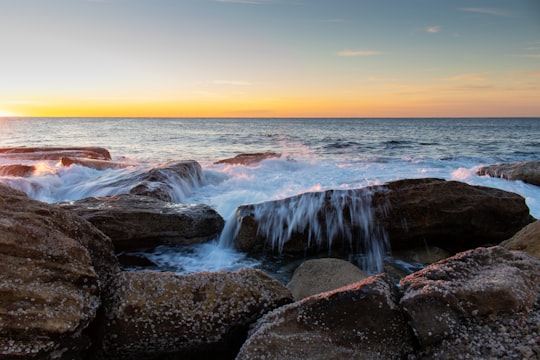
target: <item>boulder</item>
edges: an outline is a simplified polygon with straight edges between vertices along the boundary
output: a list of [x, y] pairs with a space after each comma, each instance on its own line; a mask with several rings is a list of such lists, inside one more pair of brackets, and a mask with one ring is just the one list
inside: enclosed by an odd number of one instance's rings
[[271, 312], [258, 321], [238, 354], [237, 360], [270, 359], [395, 359], [405, 358], [414, 351], [414, 338], [398, 305], [399, 297], [398, 289], [384, 273], [333, 291], [314, 295]]
[[103, 160], [89, 159], [73, 157], [62, 157], [60, 160], [61, 165], [67, 167], [73, 165], [80, 165], [86, 167], [92, 168], [98, 170], [102, 170], [123, 168], [137, 165], [132, 164]]
[[0, 185], [0, 358], [13, 359], [43, 359], [48, 358], [69, 359], [76, 358], [75, 354], [89, 347], [90, 341], [85, 331], [96, 315], [100, 302], [100, 291], [106, 287], [110, 279], [119, 269], [109, 239], [84, 219], [57, 207], [30, 199], [23, 193]]
[[29, 160], [60, 160], [62, 157], [69, 156], [89, 159], [108, 160], [112, 160], [109, 151], [103, 148], [97, 147], [9, 147], [7, 148], [0, 148], [0, 157], [3, 158]]
[[453, 255], [451, 253], [441, 248], [433, 246], [425, 246], [408, 250], [394, 251], [393, 250], [392, 254], [395, 259], [399, 259], [408, 263], [412, 263], [428, 265], [440, 261]]
[[369, 276], [356, 266], [347, 261], [334, 258], [318, 259], [308, 260], [304, 262], [295, 270], [291, 280], [286, 286], [291, 292], [295, 300], [300, 300], [312, 295], [336, 289], [359, 281]]
[[209, 358], [232, 359], [245, 339], [248, 326], [268, 311], [291, 302], [291, 294], [278, 282], [262, 272], [254, 269], [242, 269], [236, 272], [200, 273], [188, 275], [179, 275], [147, 271], [123, 272], [117, 275], [104, 300], [104, 320], [100, 347], [102, 358], [109, 359], [175, 358]]
[[235, 157], [221, 160], [214, 162], [216, 164], [251, 165], [270, 158], [280, 158], [282, 154], [268, 151], [263, 153], [248, 153], [236, 155]]
[[28, 177], [32, 175], [35, 169], [36, 168], [32, 165], [12, 164], [8, 164], [10, 165], [1, 165], [0, 168], [0, 176], [26, 177]]
[[95, 198], [88, 198], [59, 205], [65, 209], [71, 210], [86, 219], [112, 239], [116, 251], [134, 250], [166, 244], [171, 245], [189, 245], [204, 242], [218, 237], [224, 225], [224, 219], [208, 205], [200, 204], [176, 204], [163, 201], [151, 197], [126, 194], [114, 196]]
[[481, 324], [493, 324], [496, 320], [518, 313], [525, 314], [534, 306], [540, 286], [540, 260], [531, 257], [522, 252], [510, 251], [498, 246], [487, 248], [479, 248], [461, 253], [432, 265], [401, 280], [400, 284], [403, 294], [400, 304], [407, 316], [418, 340], [424, 349], [428, 349], [444, 340], [449, 341], [461, 337], [464, 331], [471, 337], [468, 341], [473, 342], [475, 337], [485, 336], [482, 334], [476, 334], [466, 327], [472, 323]]
[[481, 167], [477, 172], [478, 175], [487, 175], [493, 177], [511, 180], [520, 180], [527, 183], [540, 186], [540, 159], [535, 161], [529, 161], [504, 164], [497, 164]]
[[512, 250], [517, 250], [522, 251], [540, 260], [540, 220], [537, 220], [522, 229], [511, 238], [502, 242], [500, 245], [507, 249]]

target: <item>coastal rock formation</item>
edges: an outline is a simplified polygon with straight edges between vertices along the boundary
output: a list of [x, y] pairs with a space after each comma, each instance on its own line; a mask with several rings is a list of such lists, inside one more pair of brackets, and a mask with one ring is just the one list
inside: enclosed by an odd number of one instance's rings
[[221, 160], [215, 162], [215, 164], [230, 164], [247, 165], [251, 165], [259, 162], [266, 159], [273, 158], [280, 158], [282, 154], [268, 151], [263, 153], [249, 153], [236, 155], [235, 157]]
[[405, 358], [414, 351], [414, 340], [405, 318], [398, 305], [399, 293], [397, 288], [385, 274], [370, 277], [349, 286], [337, 290], [319, 294], [280, 308], [268, 314], [258, 321], [239, 353], [237, 360], [268, 359], [350, 359], [354, 358], [371, 359], [394, 359]]
[[307, 193], [281, 200], [239, 207], [237, 211], [239, 227], [235, 245], [241, 251], [252, 253], [267, 251], [290, 253], [317, 252], [333, 250], [346, 252], [369, 253], [379, 256], [389, 249], [386, 243], [390, 242], [392, 250], [409, 249], [427, 245], [441, 247], [453, 253], [485, 244], [495, 244], [510, 237], [533, 220], [523, 197], [516, 194], [497, 189], [470, 185], [460, 182], [437, 179], [413, 179], [390, 182], [379, 186], [353, 190], [333, 190], [317, 193]]
[[433, 246], [425, 246], [406, 250], [398, 251], [393, 251], [392, 256], [397, 259], [399, 259], [408, 263], [412, 263], [428, 265], [440, 261], [453, 255], [445, 250], [441, 248]]
[[336, 289], [359, 281], [369, 276], [356, 266], [347, 261], [333, 258], [318, 259], [308, 260], [304, 262], [295, 270], [291, 280], [286, 286], [291, 292], [295, 300], [300, 300], [312, 295]]
[[500, 245], [510, 250], [517, 250], [522, 251], [540, 260], [540, 220], [537, 220], [522, 229], [511, 238], [502, 242]]
[[10, 165], [0, 165], [0, 176], [26, 177], [31, 176], [33, 173], [35, 169], [36, 168], [32, 165], [12, 164], [8, 164]]
[[79, 165], [91, 168], [98, 170], [115, 169], [128, 167], [136, 165], [132, 164], [104, 160], [89, 159], [73, 157], [62, 157], [59, 162], [64, 166]]
[[520, 180], [527, 183], [540, 186], [540, 160], [535, 161], [521, 162], [505, 164], [496, 164], [483, 167], [477, 171], [478, 175], [487, 175], [493, 177], [502, 178], [510, 180]]
[[133, 250], [145, 247], [153, 247], [164, 244], [175, 245], [188, 245], [207, 241], [218, 237], [224, 225], [224, 219], [214, 210], [210, 206], [202, 204], [176, 204], [162, 201], [151, 197], [127, 194], [97, 198], [88, 198], [59, 205], [64, 208], [73, 211], [89, 221], [95, 226], [112, 239], [116, 251]]
[[160, 200], [171, 202], [181, 202], [182, 198], [179, 194], [189, 193], [193, 187], [201, 183], [203, 176], [202, 169], [199, 163], [193, 160], [170, 162], [152, 168], [126, 181], [137, 184], [131, 188], [130, 193], [133, 194], [153, 197]]
[[63, 157], [75, 157], [88, 159], [107, 160], [111, 160], [111, 156], [108, 150], [98, 147], [10, 147], [6, 148], [0, 148], [0, 158], [16, 159], [23, 160], [59, 160]]
[[[465, 332], [470, 336], [468, 342], [473, 343], [475, 338], [479, 338], [488, 334], [475, 334], [468, 325], [473, 322], [478, 325], [495, 322], [494, 321], [516, 313], [526, 314], [534, 305], [540, 288], [540, 261], [520, 252], [513, 252], [498, 246], [489, 248], [479, 248], [461, 253], [432, 265], [401, 280], [400, 284], [403, 294], [400, 303], [409, 320], [417, 338], [425, 350], [444, 339], [448, 341], [458, 338]], [[462, 350], [468, 346], [462, 343]], [[450, 353], [455, 350], [447, 349]]]
[[104, 337], [101, 341], [102, 356], [106, 359], [163, 358], [179, 358], [183, 356], [187, 358], [233, 358], [244, 340], [249, 325], [268, 311], [291, 302], [291, 294], [280, 283], [258, 270], [252, 269], [243, 269], [236, 272], [202, 273], [187, 275], [178, 275], [148, 271], [124, 272], [118, 274], [104, 299]]
[[109, 239], [85, 220], [65, 210], [30, 199], [23, 193], [0, 185], [0, 358], [34, 359], [50, 358], [70, 359], [77, 353], [87, 348], [90, 342], [84, 331], [94, 318], [100, 303], [100, 291], [106, 287], [110, 278], [119, 270]]

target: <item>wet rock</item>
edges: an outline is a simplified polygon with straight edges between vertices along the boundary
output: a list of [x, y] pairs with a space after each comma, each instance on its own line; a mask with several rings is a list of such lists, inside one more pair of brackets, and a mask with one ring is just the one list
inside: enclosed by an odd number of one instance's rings
[[522, 251], [540, 260], [540, 219], [530, 224], [525, 227], [517, 233], [511, 238], [502, 242], [500, 245], [507, 249], [512, 250], [517, 250]]
[[36, 168], [32, 165], [11, 164], [9, 165], [1, 165], [0, 168], [0, 176], [26, 177], [28, 177], [32, 175], [35, 169]]
[[151, 197], [126, 194], [121, 195], [97, 198], [88, 198], [59, 205], [66, 209], [71, 210], [86, 219], [112, 239], [116, 251], [132, 250], [166, 244], [171, 245], [189, 245], [204, 242], [218, 237], [224, 225], [224, 220], [218, 213], [209, 206], [204, 204], [177, 204], [166, 202]]
[[0, 157], [3, 158], [29, 160], [59, 160], [63, 157], [74, 157], [90, 159], [107, 160], [112, 160], [109, 151], [103, 148], [97, 147], [9, 147], [7, 148], [0, 148]]
[[100, 291], [107, 286], [109, 280], [119, 269], [109, 239], [84, 219], [57, 207], [30, 199], [23, 193], [0, 185], [0, 358], [44, 359], [49, 358], [72, 359], [76, 353], [87, 349], [91, 342], [84, 332], [96, 315], [100, 302]]
[[[400, 302], [421, 345], [426, 349], [444, 340], [450, 341], [461, 336], [461, 332], [474, 320], [477, 324], [492, 324], [497, 320], [516, 313], [526, 313], [533, 307], [540, 289], [540, 261], [520, 252], [510, 251], [498, 246], [489, 248], [479, 248], [461, 253], [430, 266], [401, 280], [400, 285], [404, 294]], [[480, 334], [468, 333], [471, 342]]]
[[278, 309], [268, 314], [258, 321], [246, 342], [241, 349], [237, 359], [354, 359], [395, 359], [406, 358], [408, 354], [412, 354], [414, 349], [414, 340], [406, 321], [398, 305], [399, 295], [397, 287], [383, 274], [370, 277], [351, 285], [332, 291], [315, 295]]
[[425, 265], [431, 264], [452, 256], [450, 252], [435, 246], [425, 246], [408, 250], [394, 251], [392, 253], [393, 257], [404, 261], [410, 263], [424, 264]]
[[478, 175], [487, 175], [493, 177], [511, 180], [520, 180], [527, 183], [540, 186], [540, 160], [535, 161], [521, 162], [514, 163], [489, 165], [481, 168], [477, 171]]
[[282, 154], [273, 152], [266, 152], [262, 153], [249, 153], [236, 155], [235, 157], [221, 160], [214, 163], [216, 164], [232, 164], [247, 165], [251, 165], [270, 158], [280, 158]]
[[128, 167], [136, 165], [132, 164], [118, 162], [115, 162], [104, 160], [88, 159], [72, 157], [63, 157], [59, 160], [62, 165], [67, 167], [73, 165], [79, 165], [91, 168], [98, 170], [115, 169]]
[[300, 300], [312, 295], [336, 289], [359, 281], [369, 276], [356, 266], [347, 261], [333, 258], [324, 258], [309, 260], [304, 262], [295, 270], [291, 280], [286, 286], [291, 292], [295, 300]]
[[174, 358], [233, 358], [244, 340], [249, 325], [268, 311], [291, 302], [291, 294], [281, 284], [258, 270], [252, 269], [243, 269], [236, 272], [200, 273], [189, 275], [178, 275], [148, 271], [122, 272], [116, 278], [104, 300], [105, 319], [101, 347], [102, 357], [106, 359]]

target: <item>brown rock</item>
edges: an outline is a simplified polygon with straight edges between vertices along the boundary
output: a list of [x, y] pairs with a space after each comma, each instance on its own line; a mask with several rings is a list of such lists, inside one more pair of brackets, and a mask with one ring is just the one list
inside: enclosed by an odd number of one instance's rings
[[189, 275], [178, 275], [148, 271], [123, 272], [118, 275], [104, 300], [105, 320], [101, 345], [104, 359], [176, 358], [233, 358], [245, 338], [248, 326], [266, 312], [290, 302], [291, 298], [290, 292], [278, 282], [258, 270], [252, 269], [243, 269], [236, 272], [200, 273]]
[[405, 358], [413, 352], [414, 341], [405, 319], [397, 304], [399, 295], [397, 287], [383, 274], [370, 277], [346, 287], [309, 297], [271, 312], [258, 321], [237, 357], [238, 360], [251, 359], [396, 359]]
[[75, 353], [87, 348], [90, 343], [83, 331], [94, 318], [100, 303], [99, 292], [118, 268], [109, 239], [82, 218], [56, 207], [30, 199], [23, 193], [0, 185], [0, 358], [44, 359], [49, 358], [72, 359]]
[[431, 264], [452, 256], [450, 252], [435, 246], [427, 246], [423, 247], [420, 247], [408, 250], [394, 251], [392, 253], [393, 257], [404, 261], [410, 263], [424, 264], [425, 265]]
[[113, 169], [124, 168], [137, 165], [132, 164], [116, 162], [105, 160], [88, 159], [71, 157], [63, 157], [59, 160], [62, 165], [67, 167], [73, 165], [79, 165], [99, 170]]
[[514, 163], [489, 165], [481, 168], [477, 171], [478, 175], [487, 175], [493, 177], [511, 180], [518, 180], [535, 185], [540, 186], [540, 160], [535, 161], [521, 162]]
[[404, 294], [400, 302], [421, 345], [425, 347], [456, 336], [466, 318], [484, 319], [488, 322], [492, 322], [499, 316], [527, 311], [534, 305], [540, 285], [540, 261], [520, 252], [513, 252], [497, 246], [489, 248], [479, 248], [461, 253], [430, 266], [401, 280], [400, 285]]
[[109, 151], [103, 148], [95, 147], [10, 147], [8, 148], [0, 148], [0, 157], [13, 159], [34, 160], [59, 160], [63, 157], [67, 156], [91, 159], [108, 160], [112, 160]]
[[0, 168], [0, 176], [26, 177], [31, 176], [33, 173], [35, 169], [33, 165], [9, 164], [11, 165], [1, 165]]
[[273, 152], [266, 152], [262, 153], [249, 153], [236, 155], [235, 157], [221, 160], [214, 163], [217, 164], [232, 164], [247, 165], [251, 165], [259, 162], [266, 159], [273, 158], [280, 158], [282, 154]]
[[309, 260], [304, 262], [295, 270], [291, 280], [286, 286], [291, 292], [295, 300], [300, 300], [309, 296], [343, 287], [350, 284], [355, 283], [369, 276], [356, 266], [347, 261], [333, 258], [324, 258]]
[[530, 224], [525, 227], [517, 233], [511, 238], [507, 240], [502, 242], [500, 245], [507, 249], [512, 250], [517, 250], [522, 251], [540, 260], [540, 219]]
[[164, 244], [175, 245], [188, 245], [207, 241], [219, 236], [224, 224], [223, 218], [214, 210], [210, 206], [202, 204], [175, 204], [144, 196], [125, 194], [124, 195], [96, 198], [88, 198], [59, 205], [64, 208], [73, 211], [89, 221], [95, 226], [112, 239], [116, 251], [139, 249], [145, 247], [153, 247]]

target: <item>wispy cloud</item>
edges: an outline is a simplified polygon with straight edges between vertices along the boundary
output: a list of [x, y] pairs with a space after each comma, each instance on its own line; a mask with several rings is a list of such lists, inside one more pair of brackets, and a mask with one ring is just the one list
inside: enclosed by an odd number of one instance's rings
[[430, 26], [425, 29], [427, 31], [425, 32], [432, 33], [439, 33], [441, 31], [441, 27], [439, 26]]
[[488, 80], [484, 75], [476, 73], [471, 73], [467, 74], [459, 74], [451, 77], [443, 78], [442, 80], [446, 81], [457, 82], [473, 82], [477, 83], [480, 82], [484, 82]]
[[384, 54], [380, 51], [372, 50], [354, 50], [346, 49], [338, 52], [337, 55], [341, 57], [362, 57], [379, 55]]
[[509, 16], [513, 15], [510, 12], [503, 9], [497, 8], [460, 8], [459, 10], [467, 12], [477, 13], [486, 15], [499, 16]]

